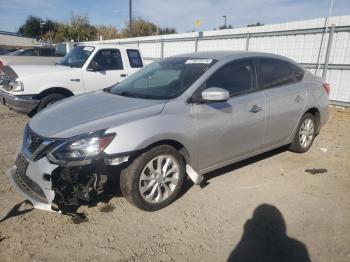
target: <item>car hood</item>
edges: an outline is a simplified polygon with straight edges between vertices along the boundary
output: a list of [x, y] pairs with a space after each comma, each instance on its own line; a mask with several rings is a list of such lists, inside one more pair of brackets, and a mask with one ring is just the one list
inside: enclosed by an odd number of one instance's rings
[[110, 94], [102, 91], [98, 91], [66, 99], [51, 106], [37, 114], [29, 123], [30, 128], [39, 135], [49, 138], [67, 138], [94, 131], [118, 126], [126, 122], [130, 122], [137, 119], [159, 114], [163, 109], [166, 101], [162, 100], [157, 100], [139, 99]]
[[43, 74], [47, 74], [51, 72], [56, 72], [70, 70], [71, 68], [66, 66], [52, 65], [11, 65], [12, 70], [14, 71], [19, 78], [36, 75]]

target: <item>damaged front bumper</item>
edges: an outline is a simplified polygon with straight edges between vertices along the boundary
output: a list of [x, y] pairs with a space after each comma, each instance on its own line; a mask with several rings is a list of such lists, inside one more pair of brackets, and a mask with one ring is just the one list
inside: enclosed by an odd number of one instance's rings
[[106, 156], [84, 165], [78, 166], [62, 166], [51, 163], [48, 158], [44, 156], [35, 162], [24, 155], [21, 151], [16, 154], [16, 165], [9, 169], [6, 173], [10, 179], [14, 187], [23, 197], [31, 202], [35, 208], [48, 211], [56, 211], [69, 212], [73, 209], [78, 207], [83, 203], [89, 202], [106, 189], [107, 182], [112, 181], [115, 176], [115, 172], [108, 172], [109, 169], [116, 170], [114, 166], [127, 161], [129, 159], [124, 154], [122, 157], [118, 156], [110, 157]]
[[[28, 162], [25, 172], [21, 172], [17, 166], [14, 166], [7, 171], [6, 173], [10, 179], [13, 185], [16, 189], [23, 197], [31, 202], [35, 208], [49, 211], [53, 211], [52, 206], [53, 201], [55, 197], [55, 193], [52, 189], [52, 183], [50, 178], [51, 174], [58, 166], [50, 163], [46, 157], [45, 157], [35, 162], [30, 160], [26, 158], [23, 160]], [[17, 156], [17, 159], [19, 154], [23, 156], [20, 152]]]

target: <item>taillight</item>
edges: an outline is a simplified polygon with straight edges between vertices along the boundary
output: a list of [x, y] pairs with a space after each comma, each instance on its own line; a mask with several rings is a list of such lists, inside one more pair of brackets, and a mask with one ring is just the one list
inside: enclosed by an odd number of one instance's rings
[[323, 87], [325, 90], [327, 94], [328, 96], [330, 92], [330, 86], [327, 82], [323, 82]]

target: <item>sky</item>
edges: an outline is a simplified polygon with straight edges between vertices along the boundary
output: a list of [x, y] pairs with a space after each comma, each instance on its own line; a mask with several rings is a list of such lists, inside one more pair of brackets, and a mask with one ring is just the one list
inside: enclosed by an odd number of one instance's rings
[[[285, 22], [323, 17], [328, 14], [329, 0], [212, 0], [133, 0], [133, 16], [144, 18], [162, 27], [173, 27], [179, 32], [188, 32], [195, 29], [195, 21], [200, 19], [201, 25], [197, 31], [211, 30], [224, 24], [223, 14], [227, 16], [227, 23], [235, 27], [241, 27], [253, 23], [260, 22], [266, 24], [281, 23]], [[62, 22], [68, 21], [72, 14], [88, 14], [91, 24], [97, 25], [102, 24], [115, 26], [119, 29], [125, 28], [125, 23], [128, 19], [128, 6], [129, 0], [0, 0], [0, 30], [13, 32], [17, 31], [20, 25], [24, 23], [25, 19], [30, 15]], [[350, 0], [334, 0], [333, 15], [350, 15]]]

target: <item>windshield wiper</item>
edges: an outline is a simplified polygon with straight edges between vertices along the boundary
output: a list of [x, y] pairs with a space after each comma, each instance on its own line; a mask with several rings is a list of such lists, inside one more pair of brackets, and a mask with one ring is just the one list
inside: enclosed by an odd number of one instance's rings
[[124, 91], [120, 91], [122, 92], [114, 93], [121, 96], [136, 98], [140, 98], [139, 96], [130, 92]]

